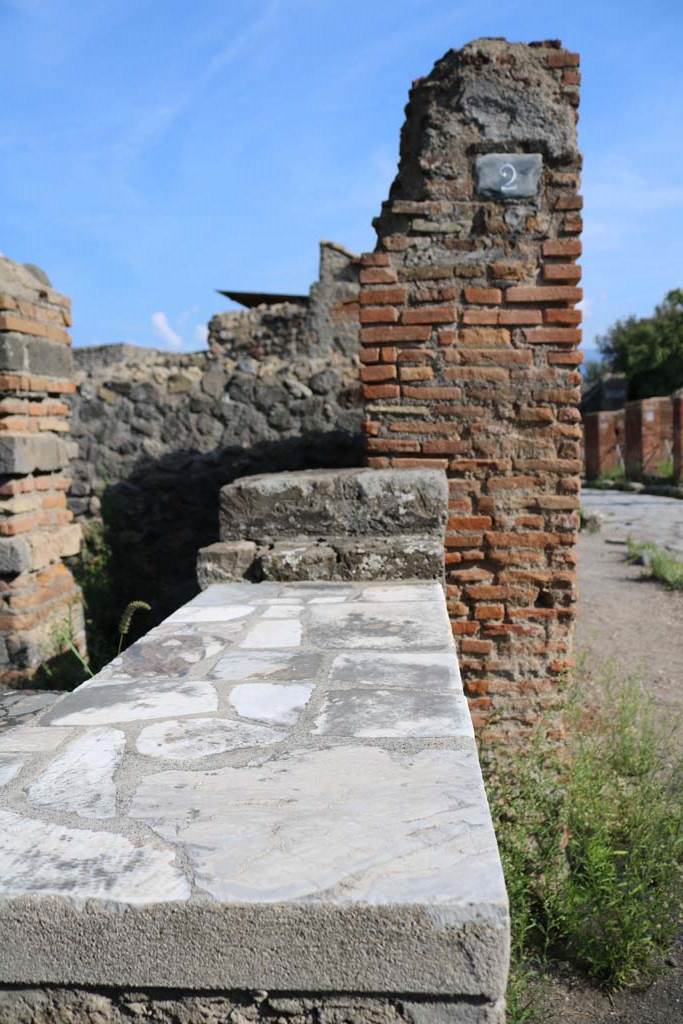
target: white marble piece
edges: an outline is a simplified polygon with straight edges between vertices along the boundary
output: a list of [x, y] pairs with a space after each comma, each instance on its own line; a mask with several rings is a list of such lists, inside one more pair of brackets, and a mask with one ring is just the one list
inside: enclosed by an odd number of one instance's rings
[[369, 903], [427, 903], [447, 906], [450, 902], [505, 899], [503, 878], [472, 741], [461, 751], [428, 749], [414, 755], [401, 755], [374, 747], [345, 746], [293, 752], [253, 766], [227, 767], [210, 772], [169, 771], [143, 778], [132, 801], [131, 817], [142, 819], [167, 839], [182, 843], [192, 864], [197, 885], [216, 899], [254, 902], [322, 899], [330, 903], [357, 901]]
[[[233, 605], [245, 602], [245, 587], [248, 588], [248, 604], [267, 603], [278, 600], [282, 590], [282, 584], [275, 582], [263, 582], [256, 584], [246, 584], [242, 582], [236, 582], [212, 584], [190, 601], [190, 607], [206, 607], [220, 605]], [[286, 596], [283, 600], [289, 600]]]
[[137, 750], [142, 755], [170, 760], [194, 760], [247, 747], [267, 745], [280, 741], [286, 736], [285, 732], [265, 726], [219, 718], [202, 718], [179, 721], [175, 720], [160, 722], [146, 727], [141, 731], [137, 741]]
[[[56, 749], [64, 740], [70, 738], [75, 732], [71, 729], [56, 729], [40, 726], [23, 725], [10, 728], [0, 734], [0, 751], [23, 752], [29, 753], [36, 752], [44, 752]], [[62, 703], [58, 701], [53, 707], [57, 708]]]
[[456, 654], [454, 650], [442, 652], [380, 652], [371, 650], [339, 654], [333, 660], [329, 677], [330, 685], [334, 687], [345, 684], [369, 686], [381, 688], [394, 686], [401, 687], [413, 687], [420, 691], [425, 688], [445, 690], [454, 688], [461, 694], [462, 688]]
[[426, 648], [448, 649], [453, 647], [452, 635], [443, 597], [439, 603], [433, 601], [388, 603], [359, 601], [338, 605], [310, 605], [310, 631], [316, 647], [324, 649], [362, 648], [384, 650], [398, 650]]
[[70, 828], [19, 815], [10, 811], [0, 810], [0, 893], [8, 896], [54, 894], [80, 899], [93, 898], [137, 904], [146, 904], [188, 899], [192, 893], [188, 881], [175, 863], [175, 853], [146, 844], [135, 845], [127, 839], [108, 832]]
[[109, 682], [95, 685], [91, 683], [84, 684], [58, 704], [45, 720], [55, 725], [81, 725], [92, 726], [205, 713], [217, 710], [218, 704], [216, 692], [212, 684], [206, 681], [145, 678], [139, 681]]
[[114, 775], [121, 762], [125, 746], [125, 735], [120, 729], [106, 728], [96, 728], [85, 732], [66, 747], [48, 766], [28, 789], [29, 801], [35, 805], [77, 814], [82, 817], [101, 819], [114, 817], [116, 813], [116, 790]]
[[327, 735], [360, 738], [437, 738], [457, 736], [473, 736], [471, 720], [465, 699], [454, 691], [446, 692], [430, 689], [423, 691], [405, 688], [379, 689], [366, 687], [361, 689], [332, 690], [324, 695], [323, 704], [312, 731], [314, 735]]
[[295, 725], [315, 686], [303, 684], [277, 684], [260, 682], [239, 684], [231, 691], [229, 701], [239, 716], [275, 725]]
[[304, 681], [318, 676], [321, 656], [318, 652], [286, 650], [270, 650], [248, 651], [233, 649], [218, 659], [209, 673], [209, 678], [226, 683], [236, 683], [251, 680], [270, 680]]
[[284, 619], [258, 622], [247, 631], [239, 646], [243, 648], [260, 649], [297, 647], [301, 644], [302, 629], [300, 621], [291, 619]]
[[0, 787], [6, 785], [16, 777], [24, 764], [24, 760], [20, 757], [9, 755], [0, 755]]
[[168, 618], [165, 622], [174, 623], [223, 622], [244, 618], [256, 611], [254, 605], [230, 605], [214, 604], [216, 605], [198, 606], [188, 605], [184, 606]]
[[439, 592], [443, 593], [443, 587], [435, 581], [416, 584], [403, 584], [399, 583], [383, 585], [376, 584], [371, 587], [364, 588], [362, 592], [362, 600], [374, 602], [422, 602], [436, 599]]
[[276, 604], [266, 608], [262, 614], [262, 619], [295, 619], [300, 617], [304, 605], [298, 604]]

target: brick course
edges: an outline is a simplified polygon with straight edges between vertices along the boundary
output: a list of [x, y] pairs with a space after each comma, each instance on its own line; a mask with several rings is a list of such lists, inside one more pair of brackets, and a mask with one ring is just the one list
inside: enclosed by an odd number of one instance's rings
[[[530, 46], [480, 39], [443, 57], [428, 76], [413, 84], [402, 137], [399, 173], [376, 221], [377, 250], [361, 258], [363, 267], [381, 268], [403, 284], [403, 298], [394, 287], [384, 297], [398, 313], [398, 324], [361, 329], [365, 366], [381, 367], [381, 346], [390, 343], [397, 348], [397, 360], [429, 369], [427, 374], [403, 374], [380, 395], [366, 388], [365, 395], [371, 465], [446, 467], [451, 495], [445, 555], [449, 608], [475, 725], [482, 740], [518, 740], [532, 728], [541, 711], [561, 704], [559, 681], [570, 657], [575, 598], [575, 556], [581, 467], [578, 374], [580, 270], [574, 261], [581, 253], [578, 185], [581, 160], [576, 146], [577, 56], [549, 43]], [[486, 198], [475, 193], [473, 165], [477, 153], [541, 151], [543, 166], [538, 195], [528, 199]], [[361, 306], [376, 306], [377, 286], [362, 278]]]

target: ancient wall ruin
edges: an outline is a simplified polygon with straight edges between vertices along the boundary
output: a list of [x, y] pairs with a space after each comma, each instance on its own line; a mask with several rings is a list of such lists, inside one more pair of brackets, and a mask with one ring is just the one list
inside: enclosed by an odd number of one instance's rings
[[683, 388], [672, 395], [674, 433], [673, 446], [674, 482], [683, 484]]
[[80, 450], [72, 465], [71, 508], [80, 522], [104, 519], [112, 551], [117, 607], [136, 597], [153, 605], [153, 619], [159, 620], [196, 592], [195, 564], [197, 549], [218, 540], [218, 497], [221, 486], [242, 475], [276, 470], [359, 465], [362, 460], [360, 394], [357, 365], [358, 325], [358, 259], [338, 245], [321, 244], [320, 276], [304, 306], [289, 303], [215, 315], [209, 325], [208, 352], [176, 354], [124, 345], [77, 349], [75, 355], [77, 390], [73, 400], [72, 432]]
[[606, 410], [589, 413], [584, 416], [584, 446], [585, 472], [587, 480], [596, 480], [607, 474], [624, 471], [625, 460], [625, 411], [622, 409], [610, 411]]
[[3, 604], [0, 613], [0, 677], [4, 685], [22, 681], [61, 650], [65, 631], [78, 646], [83, 644], [83, 618], [79, 591], [62, 559], [79, 551], [80, 528], [72, 523], [72, 514], [67, 510], [68, 464], [74, 447], [68, 440], [68, 404], [64, 399], [74, 391], [70, 343], [70, 302], [52, 288], [45, 274], [36, 267], [22, 265], [0, 256], [0, 586]]
[[521, 734], [536, 722], [540, 711], [554, 704], [569, 660], [576, 593], [575, 550], [580, 488], [579, 327], [581, 201], [578, 191], [581, 160], [576, 141], [579, 58], [555, 41], [526, 45], [485, 38], [446, 55], [427, 77], [413, 83], [402, 134], [399, 171], [376, 223], [377, 250], [362, 257], [360, 321], [369, 464], [376, 467], [431, 466], [449, 471], [451, 500], [445, 551], [449, 607], [474, 721], [485, 739]]
[[625, 469], [627, 477], [634, 480], [661, 475], [662, 468], [672, 464], [673, 454], [673, 404], [671, 398], [667, 396], [644, 399], [627, 403], [625, 409]]

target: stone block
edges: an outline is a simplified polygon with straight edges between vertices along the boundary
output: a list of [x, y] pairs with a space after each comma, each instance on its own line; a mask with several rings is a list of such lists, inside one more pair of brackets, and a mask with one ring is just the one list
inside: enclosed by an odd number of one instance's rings
[[253, 539], [260, 541], [307, 537], [414, 534], [442, 536], [446, 521], [447, 489], [445, 474], [433, 469], [404, 470], [342, 469], [270, 474], [242, 478], [222, 489], [220, 521], [222, 540]]
[[0, 574], [16, 574], [27, 571], [31, 568], [31, 548], [25, 539], [20, 537], [0, 538]]
[[250, 541], [236, 541], [232, 542], [218, 542], [201, 549], [198, 554], [197, 567], [197, 577], [200, 588], [204, 589], [213, 583], [231, 580], [240, 580], [245, 578], [254, 561], [257, 549], [256, 544]]
[[0, 435], [0, 474], [15, 475], [31, 473], [35, 471], [50, 471], [63, 468], [67, 465], [73, 451], [73, 443], [64, 441], [51, 434], [39, 434], [31, 435], [8, 433]]
[[369, 537], [349, 539], [336, 539], [331, 542], [336, 550], [337, 560], [334, 578], [350, 580], [441, 579], [444, 575], [444, 554], [442, 541], [437, 538], [398, 535], [394, 538], [379, 538]]
[[36, 570], [58, 561], [62, 558], [73, 556], [79, 553], [82, 536], [81, 526], [77, 524], [69, 524], [64, 526], [50, 530], [43, 530], [30, 534], [25, 541], [30, 550], [30, 568]]
[[258, 561], [261, 579], [267, 580], [290, 581], [299, 580], [329, 580], [337, 577], [335, 572], [337, 557], [335, 550], [329, 545], [305, 540], [301, 542], [278, 542], [269, 550], [262, 554]]
[[72, 373], [72, 355], [70, 347], [62, 343], [55, 343], [14, 332], [2, 332], [0, 336], [0, 370], [28, 373], [53, 377], [70, 377]]

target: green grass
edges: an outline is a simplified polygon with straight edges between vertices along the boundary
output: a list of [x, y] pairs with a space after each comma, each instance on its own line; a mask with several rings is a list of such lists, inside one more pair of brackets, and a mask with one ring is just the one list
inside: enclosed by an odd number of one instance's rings
[[628, 537], [627, 544], [627, 557], [630, 562], [642, 561], [646, 568], [648, 576], [662, 583], [670, 589], [683, 590], [683, 563], [677, 560], [665, 550], [651, 542], [638, 542]]
[[569, 714], [568, 748], [560, 750], [547, 741], [542, 728], [522, 753], [498, 754], [483, 765], [510, 899], [512, 923], [512, 974], [508, 994], [509, 1020], [515, 1024], [541, 1020], [530, 980], [554, 962], [568, 963], [601, 986], [611, 989], [641, 983], [653, 977], [674, 937], [682, 909], [681, 866], [683, 859], [683, 805], [680, 764], [674, 764], [668, 740], [655, 726], [646, 701], [636, 681], [615, 685], [613, 670], [605, 673], [602, 704], [587, 714], [577, 700]]

